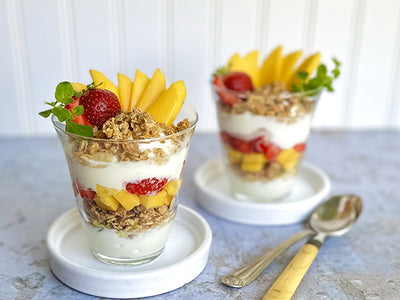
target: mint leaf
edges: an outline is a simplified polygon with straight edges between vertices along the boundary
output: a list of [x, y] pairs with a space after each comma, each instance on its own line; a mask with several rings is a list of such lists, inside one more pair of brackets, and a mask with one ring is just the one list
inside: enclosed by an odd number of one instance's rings
[[49, 117], [51, 114], [53, 109], [49, 109], [41, 112], [39, 112], [39, 115], [45, 118]]
[[73, 115], [78, 116], [82, 115], [83, 111], [84, 111], [84, 107], [81, 105], [77, 105], [79, 106], [74, 107], [72, 110]]
[[57, 101], [65, 104], [69, 104], [69, 103], [73, 102], [72, 97], [74, 95], [74, 91], [72, 85], [68, 82], [64, 81], [66, 82], [62, 82], [57, 85], [55, 93], [55, 97]]
[[319, 65], [319, 66], [317, 70], [317, 76], [320, 77], [325, 77], [327, 73], [327, 69], [325, 65], [323, 64]]
[[303, 81], [304, 81], [306, 80], [308, 76], [308, 72], [301, 71], [297, 73], [296, 76]]
[[66, 121], [66, 128], [65, 126], [66, 131], [71, 133], [87, 137], [93, 137], [93, 128], [87, 125], [83, 125], [77, 124], [71, 120], [70, 119]]
[[59, 106], [52, 109], [52, 113], [57, 117], [60, 122], [63, 122], [69, 119], [73, 119], [73, 116], [71, 112], [67, 109], [63, 107]]
[[332, 58], [332, 59], [334, 63], [336, 68], [337, 68], [342, 65], [341, 64], [336, 58], [335, 58]]
[[299, 85], [293, 84], [292, 87], [292, 91], [295, 92], [301, 92], [301, 89]]

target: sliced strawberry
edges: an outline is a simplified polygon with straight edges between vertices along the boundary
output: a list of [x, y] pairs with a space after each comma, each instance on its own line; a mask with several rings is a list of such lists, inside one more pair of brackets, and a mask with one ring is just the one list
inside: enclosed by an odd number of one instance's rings
[[264, 152], [269, 161], [274, 161], [278, 155], [281, 151], [281, 148], [273, 144], [269, 144], [267, 145], [262, 145]]
[[241, 102], [240, 101], [240, 99], [236, 97], [236, 96], [234, 93], [226, 91], [222, 91], [221, 89], [225, 89], [225, 84], [224, 86], [223, 80], [221, 76], [217, 75], [217, 77], [216, 75], [213, 82], [217, 89], [217, 93], [221, 101], [222, 102], [226, 104], [231, 106], [235, 103]]
[[224, 77], [223, 82], [226, 88], [236, 91], [242, 92], [247, 91], [252, 91], [253, 89], [253, 85], [250, 76], [243, 72], [231, 72], [231, 73]]
[[[92, 126], [88, 121], [83, 115], [79, 115], [81, 116], [74, 116], [73, 122], [74, 122], [81, 125], [87, 125]], [[72, 112], [73, 108], [74, 108], [79, 105], [80, 105], [80, 101], [78, 98], [74, 97], [72, 97], [74, 101], [73, 102], [66, 105], [65, 108]]]
[[230, 144], [232, 148], [240, 152], [245, 153], [251, 153], [251, 148], [250, 143], [235, 137], [230, 137]]
[[264, 149], [265, 141], [264, 136], [261, 136], [257, 138], [251, 141], [250, 140], [250, 145], [252, 152], [261, 153], [265, 152], [264, 151]]
[[220, 133], [220, 137], [223, 143], [228, 144], [230, 144], [230, 138], [229, 134], [224, 131], [221, 131]]
[[154, 195], [161, 191], [166, 185], [168, 183], [168, 179], [166, 178], [161, 178], [161, 179], [153, 177], [154, 178], [150, 178], [144, 179], [140, 181], [127, 183], [125, 188], [128, 192], [132, 194], [147, 195]]
[[96, 195], [96, 192], [89, 188], [86, 188], [80, 183], [76, 180], [73, 180], [73, 187], [75, 198], [78, 194], [84, 199], [91, 200], [95, 200], [94, 199]]
[[293, 147], [297, 152], [304, 152], [306, 147], [306, 144], [305, 143], [301, 143], [296, 145]]
[[83, 116], [92, 124], [98, 126], [102, 125], [110, 118], [115, 116], [119, 112], [121, 108], [117, 96], [113, 93], [107, 90], [101, 89], [90, 89], [80, 97], [80, 103], [84, 108]]

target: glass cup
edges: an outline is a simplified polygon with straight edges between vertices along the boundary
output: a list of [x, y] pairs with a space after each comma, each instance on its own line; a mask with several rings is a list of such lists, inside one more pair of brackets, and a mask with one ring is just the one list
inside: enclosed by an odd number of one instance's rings
[[259, 202], [268, 202], [277, 201], [290, 193], [295, 182], [296, 176], [305, 151], [307, 141], [310, 131], [314, 111], [320, 95], [320, 90], [309, 91], [305, 93], [293, 93], [286, 91], [282, 83], [274, 83], [267, 89], [258, 88], [251, 92], [238, 92], [212, 85], [216, 101], [221, 140], [224, 151], [224, 160], [232, 194], [237, 200]]
[[130, 140], [114, 140], [82, 137], [65, 131], [65, 126], [54, 117], [52, 119], [55, 128], [63, 147], [68, 164], [77, 206], [81, 216], [81, 222], [89, 242], [90, 247], [95, 257], [104, 262], [121, 265], [134, 265], [152, 261], [162, 253], [166, 244], [177, 209], [178, 203], [177, 193], [181, 185], [182, 172], [192, 136], [198, 119], [197, 113], [190, 107], [185, 104], [179, 114], [177, 120], [189, 119], [190, 127], [172, 135], [163, 136], [158, 138]]

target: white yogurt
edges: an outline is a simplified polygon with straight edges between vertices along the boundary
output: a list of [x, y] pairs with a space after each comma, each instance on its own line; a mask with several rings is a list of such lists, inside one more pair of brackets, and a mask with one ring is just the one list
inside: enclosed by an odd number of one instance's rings
[[231, 186], [231, 190], [236, 199], [240, 200], [249, 201], [254, 201], [265, 202], [267, 198], [269, 202], [283, 197], [287, 195], [290, 191], [295, 181], [295, 176], [287, 174], [267, 182], [261, 181], [250, 181], [242, 178], [238, 176], [235, 172], [228, 168], [227, 171], [228, 177], [230, 181]]
[[275, 117], [256, 115], [247, 112], [240, 114], [231, 114], [220, 111], [219, 116], [220, 129], [227, 132], [228, 134], [248, 141], [260, 136], [264, 133], [267, 139], [282, 149], [287, 149], [291, 148], [297, 144], [306, 142], [310, 132], [312, 117], [312, 113], [305, 114], [297, 119], [296, 122], [289, 123], [285, 122], [279, 122]]
[[96, 189], [96, 184], [115, 189], [120, 190], [124, 188], [126, 183], [131, 182], [139, 181], [143, 179], [156, 177], [159, 178], [165, 178], [173, 180], [180, 178], [182, 168], [187, 152], [187, 148], [168, 156], [168, 161], [162, 165], [152, 160], [138, 161], [126, 161], [120, 162], [100, 163], [104, 166], [100, 167], [99, 166], [98, 162], [96, 167], [90, 166], [85, 166], [72, 159], [68, 159], [68, 161], [71, 177], [78, 180], [82, 185], [95, 191]]
[[112, 229], [102, 229], [92, 226], [84, 221], [82, 221], [83, 226], [87, 234], [91, 248], [98, 253], [112, 258], [129, 259], [142, 258], [156, 253], [160, 251], [164, 248], [170, 232], [173, 223], [171, 220], [167, 223], [140, 233], [131, 238], [121, 237]]

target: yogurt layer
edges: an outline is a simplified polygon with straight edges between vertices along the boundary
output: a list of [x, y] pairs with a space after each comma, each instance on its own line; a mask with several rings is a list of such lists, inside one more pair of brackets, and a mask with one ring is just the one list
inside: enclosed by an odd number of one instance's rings
[[220, 111], [219, 116], [220, 129], [227, 132], [230, 135], [235, 136], [244, 140], [251, 140], [265, 133], [266, 139], [277, 145], [282, 149], [289, 149], [297, 144], [306, 142], [310, 132], [312, 117], [312, 113], [305, 114], [299, 117], [296, 122], [289, 123], [285, 122], [280, 122], [274, 117], [258, 115], [255, 115], [249, 112], [245, 112], [241, 114], [230, 114]]
[[134, 258], [142, 258], [156, 253], [162, 250], [164, 247], [168, 238], [173, 222], [171, 220], [165, 224], [149, 230], [145, 231], [133, 236], [132, 238], [121, 237], [112, 229], [101, 229], [94, 227], [82, 220], [83, 226], [87, 234], [91, 248], [96, 252], [100, 254], [114, 258], [118, 258], [122, 259], [127, 258], [131, 259]]
[[187, 148], [186, 148], [168, 156], [168, 160], [165, 164], [160, 164], [152, 160], [136, 161], [128, 161], [104, 163], [97, 163], [92, 166], [85, 166], [72, 159], [68, 159], [68, 161], [71, 177], [78, 180], [78, 181], [87, 188], [91, 188], [92, 190], [96, 190], [96, 184], [115, 189], [120, 190], [124, 188], [125, 183], [139, 181], [148, 178], [167, 178], [172, 180], [180, 178], [181, 171], [187, 152]]
[[290, 174], [286, 174], [275, 179], [267, 182], [261, 181], [249, 181], [242, 178], [238, 176], [235, 172], [228, 168], [227, 172], [231, 185], [231, 190], [235, 197], [240, 200], [249, 201], [248, 197], [251, 197], [251, 201], [256, 201], [265, 202], [266, 198], [273, 200], [278, 199], [285, 196], [290, 192], [291, 188], [295, 181], [295, 176]]

